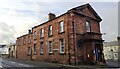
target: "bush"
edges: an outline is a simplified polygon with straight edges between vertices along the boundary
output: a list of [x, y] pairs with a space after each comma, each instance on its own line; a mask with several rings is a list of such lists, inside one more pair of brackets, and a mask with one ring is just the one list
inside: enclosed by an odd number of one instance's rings
[[59, 62], [55, 60], [53, 61], [51, 62], [53, 63], [57, 63]]

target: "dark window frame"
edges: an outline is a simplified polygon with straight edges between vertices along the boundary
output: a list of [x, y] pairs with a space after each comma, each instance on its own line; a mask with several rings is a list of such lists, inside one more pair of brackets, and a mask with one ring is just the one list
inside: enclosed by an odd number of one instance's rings
[[41, 29], [40, 30], [40, 38], [44, 38], [44, 28], [43, 28]]
[[37, 44], [34, 44], [34, 55], [38, 54], [37, 53]]
[[[65, 43], [64, 39], [60, 39], [59, 42], [60, 50], [60, 54], [64, 54], [65, 52]], [[63, 47], [63, 51], [62, 49]]]
[[48, 31], [48, 35], [49, 37], [53, 35], [53, 26], [51, 25], [49, 25]]
[[34, 31], [34, 39], [37, 39], [37, 31]]
[[86, 32], [91, 32], [91, 29], [90, 18], [87, 17], [86, 20], [85, 24]]
[[28, 44], [32, 43], [31, 42], [31, 39], [29, 35], [28, 37]]
[[[53, 41], [49, 41], [49, 53], [53, 53]], [[51, 50], [50, 51], [50, 49], [51, 49]]]
[[64, 21], [60, 21], [59, 24], [59, 33], [63, 33], [65, 31], [64, 28]]
[[40, 42], [40, 54], [42, 55], [44, 52], [44, 42]]

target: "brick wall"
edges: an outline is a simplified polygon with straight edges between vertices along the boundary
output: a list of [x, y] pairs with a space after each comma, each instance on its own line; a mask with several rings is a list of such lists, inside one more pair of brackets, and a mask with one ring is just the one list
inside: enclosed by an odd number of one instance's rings
[[[100, 26], [98, 18], [95, 17], [97, 16], [92, 13], [94, 13], [93, 10], [92, 11], [90, 7], [85, 7], [82, 11], [83, 14], [82, 14], [78, 12], [82, 12], [80, 10], [78, 11], [68, 11], [68, 12], [57, 17], [42, 24], [34, 27], [32, 29], [32, 33], [19, 37], [16, 41], [17, 45], [19, 42], [19, 38], [20, 40], [21, 44], [17, 46], [17, 55], [18, 59], [30, 59], [42, 61], [52, 62], [67, 63], [68, 63], [70, 59], [71, 63], [75, 63], [75, 57], [76, 59], [75, 53], [76, 55], [75, 48], [75, 41], [74, 32], [75, 34], [74, 27], [74, 22], [75, 24], [75, 29], [77, 34], [76, 37], [77, 54], [77, 58], [79, 62], [90, 60], [92, 61], [96, 60], [94, 59], [95, 55], [93, 53], [93, 49], [94, 51], [95, 47], [94, 43], [97, 41], [93, 39], [101, 40], [102, 42], [100, 31]], [[93, 35], [88, 33], [87, 36], [84, 36], [82, 35], [84, 34], [86, 35], [86, 21], [88, 17], [90, 20], [90, 33], [93, 32]], [[64, 53], [60, 53], [60, 44], [59, 40], [62, 39], [64, 40]], [[64, 32], [60, 33], [59, 32], [60, 28], [59, 26], [59, 22], [63, 21], [64, 25], [63, 24]], [[49, 41], [52, 41], [53, 43], [53, 52], [51, 53], [49, 53]], [[87, 39], [85, 41], [82, 45], [80, 45], [80, 41], [86, 38], [88, 38], [88, 36], [95, 36], [94, 37], [89, 38], [93, 40], [92, 41]], [[32, 48], [32, 53], [31, 55], [27, 55], [28, 46]], [[49, 30], [48, 29], [51, 24], [52, 28], [52, 36], [49, 36], [48, 34]], [[42, 29], [44, 29], [44, 37], [41, 38], [40, 31]], [[43, 42], [43, 52], [41, 55], [40, 50], [41, 46], [41, 42]], [[31, 43], [27, 43], [28, 41], [28, 37], [29, 35], [31, 39]], [[24, 46], [23, 41], [24, 37], [26, 37], [26, 43]], [[36, 53], [34, 53], [34, 46], [36, 43]], [[36, 32], [36, 39], [34, 39], [34, 32]], [[89, 57], [88, 59], [88, 55], [89, 53]], [[98, 33], [96, 34], [94, 34], [94, 33]], [[102, 48], [102, 45], [101, 46]]]

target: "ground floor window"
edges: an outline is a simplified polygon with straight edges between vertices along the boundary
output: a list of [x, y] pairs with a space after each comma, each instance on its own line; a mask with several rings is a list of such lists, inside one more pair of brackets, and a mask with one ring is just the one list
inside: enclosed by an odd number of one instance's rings
[[64, 39], [61, 39], [59, 40], [60, 44], [60, 53], [64, 53]]
[[112, 55], [109, 54], [108, 57], [110, 59], [112, 59]]
[[114, 58], [117, 59], [118, 59], [118, 53], [114, 53]]
[[34, 56], [36, 53], [37, 49], [37, 45], [35, 43], [34, 45]]
[[43, 42], [41, 42], [40, 45], [40, 54], [43, 54]]
[[49, 41], [49, 53], [53, 53], [53, 45], [52, 41]]
[[31, 47], [28, 47], [28, 55], [31, 55], [32, 53]]

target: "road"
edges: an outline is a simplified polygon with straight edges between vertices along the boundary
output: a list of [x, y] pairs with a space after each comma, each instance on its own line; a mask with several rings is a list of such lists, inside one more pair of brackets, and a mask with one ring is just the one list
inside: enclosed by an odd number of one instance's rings
[[[79, 66], [75, 67], [77, 66], [65, 65], [67, 66], [63, 65], [55, 64], [51, 63], [47, 63], [41, 62], [40, 64], [40, 62], [36, 64], [30, 64], [34, 62], [28, 62], [28, 63], [16, 61], [5, 59], [0, 58], [0, 68], [5, 69], [102, 69], [97, 67], [91, 66]], [[108, 68], [101, 68], [104, 69], [110, 69]], [[35, 63], [36, 63], [36, 62], [35, 61]]]
[[41, 66], [34, 65], [23, 63], [17, 62], [10, 60], [0, 58], [0, 68], [5, 69], [64, 69], [60, 66], [56, 66], [47, 64], [46, 65], [44, 64], [39, 65]]
[[19, 69], [17, 68], [23, 68], [27, 69], [29, 67], [34, 67], [36, 66], [26, 64], [14, 62], [15, 61], [10, 61], [0, 58], [0, 67], [4, 69], [17, 69], [15, 68]]

